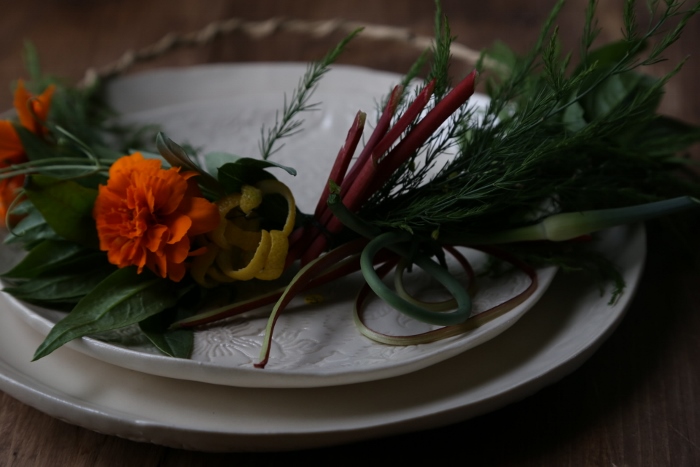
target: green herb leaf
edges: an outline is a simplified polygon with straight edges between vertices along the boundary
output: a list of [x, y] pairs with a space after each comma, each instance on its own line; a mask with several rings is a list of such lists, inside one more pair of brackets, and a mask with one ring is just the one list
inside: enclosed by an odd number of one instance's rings
[[53, 267], [59, 266], [75, 256], [85, 250], [81, 246], [71, 242], [62, 241], [46, 240], [37, 245], [14, 267], [9, 271], [1, 275], [3, 278], [33, 278]]
[[31, 249], [37, 244], [47, 239], [58, 240], [62, 240], [46, 222], [40, 212], [32, 207], [32, 210], [14, 226], [12, 228], [9, 234], [4, 241], [7, 244], [23, 243], [26, 249]]
[[164, 133], [159, 132], [156, 139], [156, 143], [158, 150], [164, 159], [173, 167], [179, 167], [189, 171], [197, 172], [200, 176], [199, 183], [206, 188], [214, 192], [220, 192], [220, 187], [216, 179], [202, 169], [192, 160], [184, 149], [176, 143], [168, 138]]
[[97, 194], [97, 190], [84, 187], [72, 180], [62, 180], [39, 174], [35, 174], [28, 179], [25, 191], [29, 199], [41, 213], [46, 221], [57, 234], [66, 239], [79, 244], [96, 248], [98, 243], [95, 223], [92, 217], [92, 210]]
[[217, 176], [226, 193], [235, 193], [240, 192], [243, 184], [253, 185], [261, 180], [274, 179], [275, 177], [264, 169], [276, 167], [282, 169], [295, 176], [297, 172], [292, 168], [281, 165], [270, 161], [258, 159], [230, 156], [235, 160], [225, 164], [219, 168]]
[[635, 47], [639, 53], [643, 47], [636, 47], [638, 44], [623, 40], [604, 45], [588, 53], [585, 61], [580, 64], [575, 73], [582, 73], [584, 69], [584, 65], [594, 65], [598, 68], [608, 68], [613, 66], [625, 59], [626, 55], [631, 54]]
[[20, 125], [14, 125], [15, 130], [20, 139], [23, 148], [29, 160], [37, 160], [53, 158], [57, 156], [55, 148], [50, 145], [44, 140], [35, 134]]
[[175, 305], [177, 298], [173, 282], [159, 278], [148, 272], [138, 275], [135, 268], [130, 267], [117, 270], [104, 280], [79, 302], [68, 316], [55, 325], [34, 355], [34, 360], [42, 358], [73, 339], [134, 324]]
[[45, 306], [62, 303], [76, 303], [93, 290], [97, 285], [114, 271], [114, 265], [103, 264], [97, 267], [93, 267], [72, 273], [40, 276], [22, 283], [16, 286], [7, 287], [3, 290], [21, 300]]
[[161, 352], [172, 357], [181, 358], [189, 358], [191, 354], [194, 344], [194, 333], [192, 329], [185, 328], [175, 329], [168, 329], [171, 324], [182, 317], [174, 310], [168, 310], [168, 311], [154, 315], [140, 322], [139, 327], [144, 334]]
[[[613, 112], [620, 105], [633, 99], [637, 96], [651, 89], [656, 82], [654, 78], [637, 73], [630, 72], [611, 76], [604, 81], [591, 93], [582, 102], [586, 111], [589, 121], [598, 118], [604, 117]], [[659, 92], [659, 96], [649, 110], [653, 111], [661, 97]]]

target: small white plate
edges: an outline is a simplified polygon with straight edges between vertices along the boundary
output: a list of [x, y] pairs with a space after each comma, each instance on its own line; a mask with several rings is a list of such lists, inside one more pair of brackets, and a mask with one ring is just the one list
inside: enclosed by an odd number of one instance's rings
[[[299, 296], [277, 322], [270, 360], [265, 370], [255, 369], [264, 335], [267, 314], [270, 309], [198, 331], [191, 361], [161, 356], [133, 332], [113, 333], [107, 343], [90, 337], [73, 341], [70, 346], [88, 355], [116, 365], [154, 375], [233, 386], [282, 388], [331, 386], [393, 377], [421, 369], [451, 357], [493, 338], [516, 322], [542, 295], [554, 276], [555, 268], [538, 270], [538, 287], [535, 293], [515, 309], [465, 334], [429, 344], [409, 346], [389, 346], [375, 343], [358, 333], [352, 320], [352, 301], [362, 282], [359, 273], [310, 292], [323, 297], [323, 304], [309, 305]], [[119, 79], [109, 87], [108, 98], [128, 123], [159, 123], [168, 136], [178, 142], [186, 142], [206, 152], [221, 151], [257, 158], [261, 125], [274, 125], [275, 114], [305, 71], [305, 66], [296, 64], [241, 65], [237, 64], [157, 71]], [[298, 176], [293, 177], [280, 170], [274, 174], [290, 186], [302, 211], [312, 213], [336, 154], [358, 109], [368, 112], [368, 122], [373, 122], [376, 102], [401, 79], [398, 75], [353, 67], [337, 67], [324, 78], [311, 101], [322, 101], [317, 110], [302, 114], [306, 121], [303, 133], [282, 141], [285, 145], [274, 157], [275, 161], [297, 168]], [[514, 273], [482, 287], [475, 299], [475, 314], [504, 301], [527, 287], [529, 280], [523, 273]], [[374, 327], [391, 334], [411, 334], [429, 329], [377, 303], [369, 315], [375, 317]], [[27, 306], [9, 298], [12, 310], [45, 336], [64, 313]], [[488, 99], [476, 95], [470, 102], [482, 107]], [[476, 262], [483, 261], [483, 257], [471, 255]]]

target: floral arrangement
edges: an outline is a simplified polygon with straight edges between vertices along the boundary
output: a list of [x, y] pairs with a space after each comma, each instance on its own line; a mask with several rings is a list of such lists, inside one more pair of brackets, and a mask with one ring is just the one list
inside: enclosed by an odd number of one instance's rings
[[[146, 128], [121, 128], [100, 98], [100, 85], [75, 89], [40, 73], [34, 50], [27, 51], [31, 81], [17, 81], [14, 96], [15, 117], [0, 121], [0, 212], [9, 232], [4, 242], [22, 244], [28, 254], [4, 275], [5, 291], [25, 301], [70, 312], [53, 329], [34, 355], [39, 359], [73, 339], [136, 324], [163, 354], [185, 358], [192, 352], [192, 328], [274, 303], [258, 367], [265, 366], [276, 319], [296, 294], [360, 270], [367, 283], [358, 293], [354, 311], [359, 331], [378, 342], [399, 345], [427, 342], [464, 332], [520, 304], [538, 285], [534, 266], [545, 264], [586, 270], [614, 283], [612, 300], [623, 291], [624, 283], [613, 265], [589, 247], [598, 230], [695, 207], [700, 185], [680, 175], [687, 161], [678, 155], [700, 138], [699, 129], [656, 113], [664, 85], [680, 67], [661, 79], [640, 73], [641, 68], [657, 62], [700, 8], [671, 0], [650, 3], [651, 21], [645, 30], [636, 21], [634, 0], [626, 3], [623, 41], [592, 48], [597, 32], [594, 0], [587, 8], [578, 65], [571, 65], [571, 54], [562, 54], [554, 22], [563, 2], [558, 2], [530, 53], [520, 57], [501, 43], [484, 52], [476, 70], [454, 85], [449, 79], [450, 49], [453, 38], [438, 5], [435, 43], [381, 103], [372, 132], [358, 151], [368, 116], [359, 111], [338, 154], [314, 213], [299, 213], [290, 189], [274, 177], [275, 170], [297, 173], [270, 160], [280, 139], [293, 136], [302, 126], [301, 113], [315, 106], [309, 100], [316, 85], [358, 30], [345, 39], [322, 60], [311, 65], [272, 126], [262, 130], [261, 158], [217, 157], [218, 167], [200, 167], [192, 150]], [[487, 252], [500, 265], [523, 270], [532, 283], [525, 291], [487, 312], [470, 316], [477, 278], [457, 245]], [[388, 336], [367, 328], [362, 318], [363, 304], [371, 291], [407, 316], [442, 327], [416, 336]], [[412, 295], [403, 284], [404, 273], [414, 265], [442, 284], [453, 299], [432, 303]], [[253, 298], [237, 299], [236, 289], [249, 281], [274, 281], [289, 272], [289, 281]], [[467, 103], [479, 82], [484, 84], [491, 100], [486, 110], [476, 110]], [[445, 255], [453, 256], [470, 279], [462, 284], [445, 269]], [[394, 271], [395, 289], [385, 284], [382, 277]], [[155, 138], [157, 152], [130, 149], [147, 146]], [[422, 86], [410, 86], [427, 69]], [[446, 163], [439, 157], [449, 151], [454, 154]]]

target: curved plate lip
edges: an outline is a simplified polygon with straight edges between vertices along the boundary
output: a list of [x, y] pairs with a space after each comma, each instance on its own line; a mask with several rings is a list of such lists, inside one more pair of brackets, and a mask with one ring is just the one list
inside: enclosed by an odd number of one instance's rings
[[[229, 367], [201, 361], [178, 359], [159, 355], [147, 354], [87, 337], [68, 343], [70, 347], [105, 362], [142, 372], [172, 378], [243, 387], [288, 388], [307, 388], [351, 384], [393, 377], [419, 370], [454, 356], [499, 334], [516, 322], [542, 296], [554, 277], [556, 268], [544, 268], [538, 271], [538, 287], [534, 294], [513, 310], [474, 332], [475, 337], [452, 338], [444, 342], [443, 348], [427, 347], [425, 354], [401, 360], [350, 368], [289, 370], [269, 368], [262, 370], [251, 367]], [[115, 103], [118, 111], [131, 115], [160, 109], [165, 112], [179, 111], [183, 105], [220, 102], [216, 95], [257, 92], [266, 93], [272, 88], [276, 90], [291, 89], [307, 66], [293, 63], [280, 64], [206, 65], [182, 69], [163, 69], [120, 78], [108, 88], [108, 99]], [[320, 83], [318, 91], [326, 96], [341, 92], [345, 95], [357, 92], [380, 95], [389, 88], [388, 84], [398, 82], [401, 77], [395, 74], [351, 66], [337, 66]], [[18, 300], [10, 298], [13, 310], [37, 331], [46, 336], [54, 324], [51, 320], [37, 314]], [[208, 86], [192, 86], [205, 81]], [[475, 99], [483, 105], [483, 95]], [[367, 339], [357, 331], [358, 339]]]
[[[229, 367], [225, 367], [202, 361], [179, 359], [162, 355], [148, 354], [112, 344], [90, 337], [86, 337], [70, 342], [67, 346], [84, 354], [108, 363], [148, 374], [176, 379], [239, 387], [262, 388], [315, 388], [360, 383], [395, 377], [420, 370], [455, 356], [495, 337], [517, 322], [545, 293], [555, 276], [557, 269], [553, 267], [538, 270], [538, 289], [520, 305], [503, 316], [503, 324], [478, 338], [478, 342], [474, 344], [468, 341], [466, 345], [447, 345], [439, 352], [432, 352], [421, 359], [411, 359], [388, 366], [373, 366], [361, 371], [348, 372], [339, 367], [336, 371], [320, 372]], [[23, 303], [14, 297], [6, 296], [7, 300], [14, 312], [35, 330], [46, 336], [55, 324], [48, 319], [35, 313]]]
[[[497, 343], [487, 344], [434, 367], [399, 378], [350, 386], [302, 391], [288, 390], [268, 390], [261, 396], [259, 390], [230, 388], [219, 389], [240, 398], [242, 403], [249, 401], [260, 404], [259, 399], [276, 394], [328, 403], [331, 413], [336, 406], [365, 404], [367, 394], [400, 387], [415, 388], [415, 399], [387, 413], [370, 416], [365, 413], [350, 417], [332, 413], [317, 420], [312, 417], [313, 426], [296, 427], [306, 421], [289, 414], [277, 415], [287, 417], [287, 425], [278, 424], [275, 420], [261, 420], [262, 426], [255, 430], [224, 409], [222, 416], [231, 418], [231, 424], [222, 429], [207, 423], [205, 412], [203, 426], [196, 426], [192, 419], [185, 422], [172, 421], [176, 409], [190, 409], [176, 405], [167, 391], [153, 403], [161, 404], [160, 413], [155, 417], [137, 412], [129, 406], [107, 407], [94, 397], [74, 394], [61, 388], [52, 376], [31, 369], [31, 365], [10, 353], [0, 352], [0, 389], [23, 402], [56, 417], [103, 433], [180, 448], [208, 451], [274, 451], [320, 447], [445, 425], [479, 415], [523, 398], [556, 381], [578, 368], [614, 330], [631, 301], [642, 273], [645, 254], [645, 233], [642, 226], [636, 225], [619, 249], [626, 258], [622, 263], [622, 269], [628, 288], [617, 303], [610, 307], [604, 303], [608, 298], [588, 294], [603, 311], [599, 325], [583, 339], [578, 330], [566, 329], [552, 333], [539, 352], [522, 360], [522, 364], [493, 377], [477, 376], [482, 390], [479, 394], [467, 384], [463, 384], [450, 369], [474, 360], [471, 352], [489, 353]], [[148, 396], [119, 386], [113, 387], [105, 379], [124, 377], [125, 371], [63, 348], [50, 357], [54, 361], [46, 364], [48, 374], [66, 364], [87, 364], [92, 373], [79, 375], [110, 391], [125, 392], [123, 400]], [[0, 314], [0, 332], [40, 340], [39, 336], [14, 315]], [[456, 387], [449, 395], [436, 401], [418, 389], [427, 382], [432, 386], [444, 384]], [[531, 315], [496, 340], [508, 342], [518, 334], [530, 335], [524, 327], [531, 326]], [[147, 377], [149, 383], [177, 390], [170, 379]], [[546, 298], [557, 303], [557, 297], [551, 298], [569, 279], [561, 278]], [[576, 299], [567, 311], [575, 316], [583, 311], [581, 300]], [[215, 390], [215, 386], [192, 382], [200, 391]], [[561, 343], [572, 338], [576, 345], [562, 348]], [[520, 366], [536, 367], [537, 371], [524, 370], [523, 375]], [[541, 317], [537, 317], [534, 329], [540, 329]], [[551, 315], [539, 307], [537, 314]], [[509, 379], [508, 384], [498, 384], [501, 379]], [[570, 294], [565, 290], [560, 292], [566, 299]], [[542, 355], [551, 353], [555, 358], [548, 359]]]

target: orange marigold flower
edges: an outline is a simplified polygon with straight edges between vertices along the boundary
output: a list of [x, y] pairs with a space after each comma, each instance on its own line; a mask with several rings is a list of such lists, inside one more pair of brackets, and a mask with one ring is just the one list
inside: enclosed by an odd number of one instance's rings
[[[34, 96], [26, 90], [23, 81], [19, 79], [14, 95], [14, 106], [22, 126], [36, 134], [42, 134], [46, 131], [43, 122], [47, 119], [51, 101], [55, 88], [52, 84], [40, 96]], [[20, 139], [11, 120], [0, 120], [0, 168], [4, 168], [28, 161]], [[7, 211], [24, 182], [24, 175], [0, 180], [0, 226], [4, 225]]]
[[214, 204], [203, 198], [197, 185], [191, 178], [198, 174], [191, 172], [180, 172], [179, 168], [162, 169], [158, 159], [144, 159], [140, 153], [118, 159], [110, 168], [108, 184], [100, 186], [93, 212], [97, 227], [101, 250], [107, 251], [109, 262], [120, 267], [137, 266], [139, 274], [146, 267], [158, 275], [179, 282], [186, 273], [185, 259], [190, 255], [191, 240], [194, 236], [206, 233], [216, 228], [219, 222], [218, 208]]

